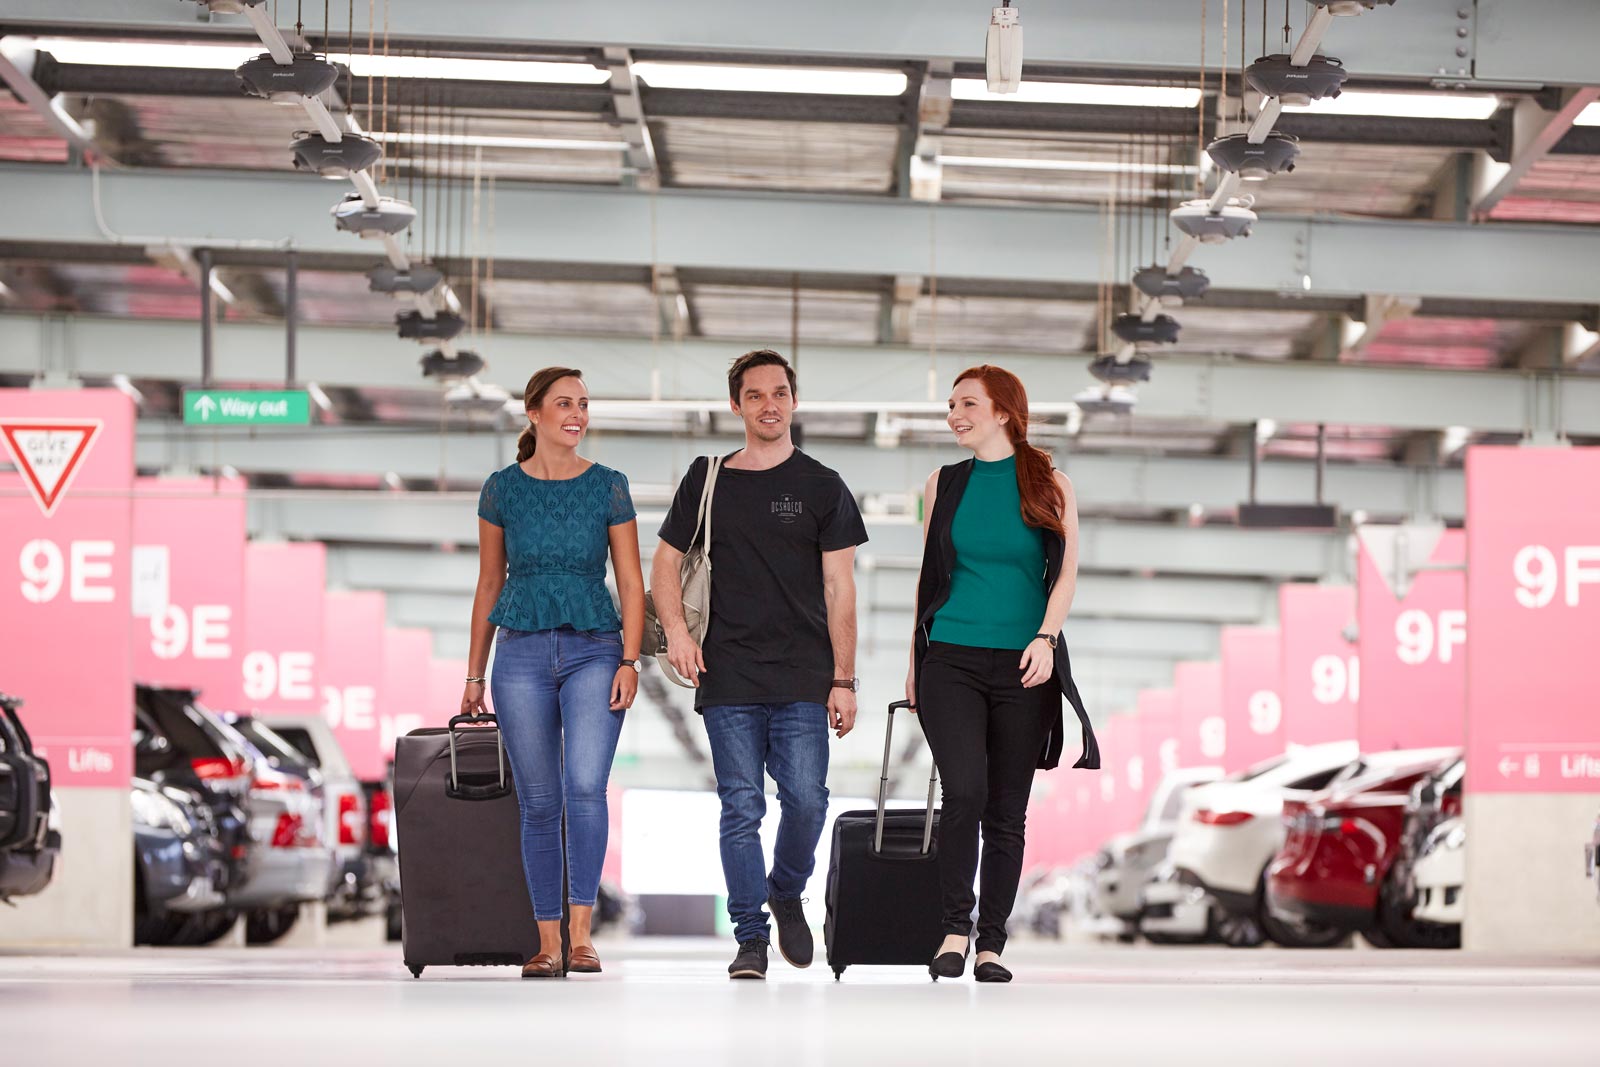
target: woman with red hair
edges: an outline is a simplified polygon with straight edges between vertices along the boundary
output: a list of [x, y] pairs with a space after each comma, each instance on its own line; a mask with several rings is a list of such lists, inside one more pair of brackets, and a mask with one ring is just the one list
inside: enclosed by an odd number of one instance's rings
[[1077, 512], [1071, 482], [1053, 466], [1050, 454], [1028, 443], [1028, 401], [1020, 379], [1002, 368], [982, 364], [958, 375], [949, 400], [948, 426], [973, 457], [930, 474], [925, 490], [924, 555], [918, 589], [917, 622], [905, 697], [919, 714], [943, 783], [938, 852], [945, 938], [929, 967], [932, 977], [957, 977], [965, 971], [982, 841], [975, 980], [1008, 983], [1013, 974], [999, 962], [1022, 870], [1026, 811], [1034, 769], [1056, 767], [1064, 741], [1063, 699], [1071, 703], [1081, 726], [1083, 752], [1075, 767], [1099, 768], [1099, 750], [1072, 675], [1061, 629], [1074, 597], [1077, 560]]

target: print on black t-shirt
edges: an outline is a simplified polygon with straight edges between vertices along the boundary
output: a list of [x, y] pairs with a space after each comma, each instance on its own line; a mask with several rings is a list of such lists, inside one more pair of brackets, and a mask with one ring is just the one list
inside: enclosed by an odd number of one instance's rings
[[[834, 659], [828, 632], [821, 560], [822, 553], [859, 545], [869, 540], [854, 497], [838, 474], [797, 449], [787, 461], [762, 472], [721, 467], [713, 494], [711, 562], [711, 619], [702, 651], [706, 669], [696, 693], [695, 707], [750, 703], [826, 702], [831, 684]], [[680, 552], [689, 549], [707, 466], [705, 457], [697, 458], [680, 484], [659, 536]]]

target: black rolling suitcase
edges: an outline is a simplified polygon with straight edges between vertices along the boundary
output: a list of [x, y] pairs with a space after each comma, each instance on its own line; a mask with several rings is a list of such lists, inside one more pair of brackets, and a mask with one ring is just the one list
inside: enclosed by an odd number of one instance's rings
[[843, 813], [835, 819], [826, 891], [825, 939], [828, 962], [837, 981], [849, 965], [928, 965], [943, 939], [937, 859], [937, 829], [940, 815], [933, 805], [937, 767], [930, 776], [926, 810], [885, 808], [894, 712], [910, 705], [904, 700], [889, 705], [882, 772], [876, 808]]
[[403, 959], [415, 978], [428, 965], [521, 965], [539, 951], [539, 938], [522, 868], [520, 844], [520, 813], [510, 770], [495, 716], [457, 716], [446, 727], [415, 730], [397, 740], [395, 763], [395, 814], [398, 823]]

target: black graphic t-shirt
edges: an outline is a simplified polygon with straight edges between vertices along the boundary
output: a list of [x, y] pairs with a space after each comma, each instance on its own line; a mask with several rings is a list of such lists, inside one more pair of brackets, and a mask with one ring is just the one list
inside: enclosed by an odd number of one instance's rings
[[[788, 460], [763, 472], [721, 468], [712, 497], [711, 618], [703, 648], [706, 671], [696, 692], [696, 707], [753, 703], [826, 702], [833, 675], [833, 654], [828, 631], [821, 554], [859, 545], [869, 540], [854, 497], [839, 475], [797, 449]], [[660, 533], [661, 540], [682, 552], [690, 547], [708, 463], [703, 456], [695, 460], [680, 485]]]

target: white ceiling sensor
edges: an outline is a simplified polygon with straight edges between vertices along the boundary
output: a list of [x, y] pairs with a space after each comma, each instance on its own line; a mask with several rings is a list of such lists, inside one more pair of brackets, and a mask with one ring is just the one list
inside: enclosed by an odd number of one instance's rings
[[1023, 28], [1020, 23], [1020, 11], [1010, 7], [1010, 0], [1005, 0], [1004, 6], [993, 8], [986, 36], [986, 87], [989, 92], [999, 94], [1015, 94], [1022, 83], [1023, 51]]
[[1349, 116], [1481, 120], [1491, 117], [1500, 107], [1501, 100], [1493, 94], [1469, 94], [1450, 92], [1421, 93], [1387, 92], [1368, 90], [1347, 90], [1334, 97], [1303, 106], [1285, 101], [1285, 110], [1308, 109], [1319, 115], [1345, 115]]
[[1194, 88], [1067, 82], [1023, 81], [1015, 92], [1003, 95], [989, 92], [983, 79], [956, 78], [951, 81], [951, 95], [954, 100], [1060, 104], [1098, 106], [1161, 107], [1193, 109], [1200, 100], [1200, 91]]
[[632, 64], [633, 73], [650, 87], [662, 89], [831, 95], [898, 96], [906, 91], [908, 81], [904, 72], [868, 69], [799, 67], [722, 64], [699, 64], [653, 61], [643, 61]]

